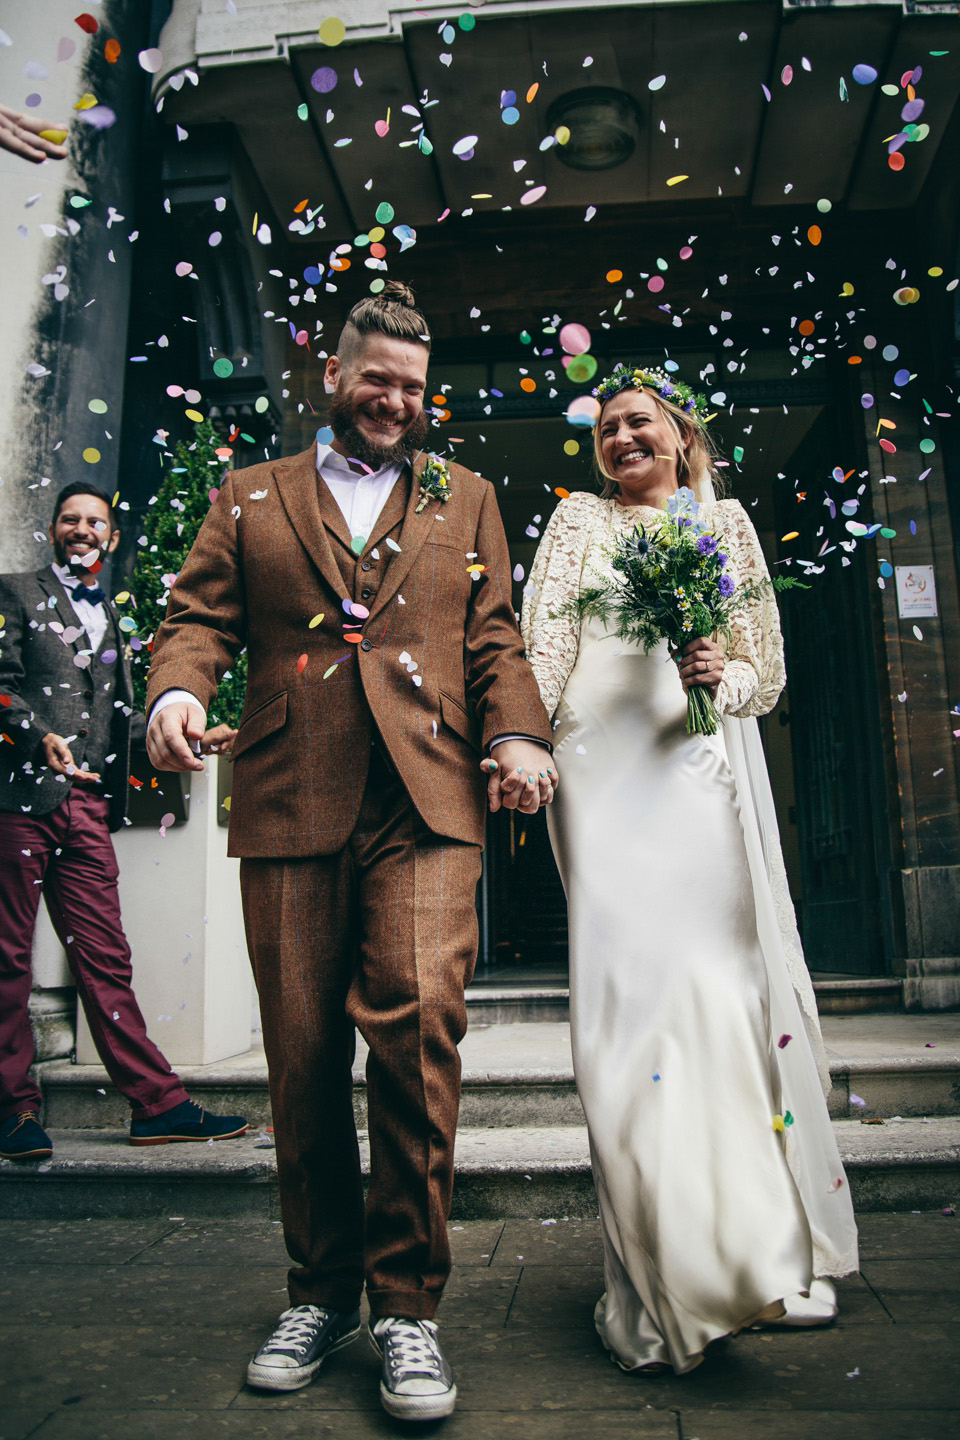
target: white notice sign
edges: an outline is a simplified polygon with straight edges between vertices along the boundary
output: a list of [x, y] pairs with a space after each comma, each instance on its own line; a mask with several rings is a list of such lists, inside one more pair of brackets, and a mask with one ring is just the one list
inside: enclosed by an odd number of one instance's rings
[[927, 617], [934, 617], [938, 615], [934, 567], [929, 565], [918, 566], [895, 566], [898, 610], [900, 618]]

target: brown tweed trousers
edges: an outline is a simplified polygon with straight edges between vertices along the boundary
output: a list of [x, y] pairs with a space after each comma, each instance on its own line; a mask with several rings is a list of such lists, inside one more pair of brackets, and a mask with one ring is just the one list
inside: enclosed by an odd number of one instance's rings
[[[463, 993], [476, 961], [477, 928], [474, 901], [485, 817], [485, 786], [478, 760], [496, 736], [521, 733], [549, 743], [550, 726], [522, 649], [512, 606], [508, 550], [491, 485], [453, 464], [448, 503], [429, 502], [419, 514], [416, 474], [403, 473], [358, 555], [338, 507], [317, 473], [313, 448], [298, 457], [229, 474], [171, 593], [167, 616], [155, 639], [147, 704], [171, 688], [186, 688], [209, 707], [220, 676], [245, 644], [250, 665], [246, 703], [234, 752], [229, 852], [239, 856], [248, 945], [259, 992], [270, 1083], [292, 1302], [355, 1309], [365, 1280], [373, 1314], [431, 1318], [451, 1266], [447, 1238], [460, 1077], [457, 1044], [467, 1029]], [[370, 1046], [367, 1068], [371, 1177], [365, 1217], [351, 1083], [355, 1026]], [[367, 619], [347, 613], [345, 601], [367, 607]]]

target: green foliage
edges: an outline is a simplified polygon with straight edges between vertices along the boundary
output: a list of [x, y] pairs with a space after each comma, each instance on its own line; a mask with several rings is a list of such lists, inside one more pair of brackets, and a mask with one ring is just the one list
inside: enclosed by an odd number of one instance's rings
[[808, 590], [812, 587], [808, 584], [803, 583], [799, 578], [780, 574], [772, 577], [771, 582], [775, 591], [779, 593], [782, 592], [795, 589]]
[[[210, 506], [209, 490], [219, 486], [224, 464], [215, 453], [221, 442], [209, 420], [194, 423], [194, 440], [189, 446], [182, 440], [178, 442], [159, 489], [145, 517], [143, 531], [147, 544], [139, 546], [130, 587], [130, 598], [120, 606], [125, 613], [121, 623], [133, 646], [132, 664], [135, 703], [144, 708], [150, 655], [147, 646], [165, 616], [170, 584], [169, 577], [178, 575]], [[238, 727], [246, 687], [247, 657], [243, 651], [222, 679], [207, 720], [210, 726], [222, 721]]]

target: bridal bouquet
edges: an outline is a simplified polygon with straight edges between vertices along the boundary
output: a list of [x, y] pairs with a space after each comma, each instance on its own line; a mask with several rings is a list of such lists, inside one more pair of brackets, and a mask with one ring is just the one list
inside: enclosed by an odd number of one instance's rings
[[[698, 519], [699, 506], [691, 489], [684, 487], [668, 500], [665, 514], [649, 530], [641, 524], [617, 539], [610, 558], [615, 577], [600, 587], [583, 590], [570, 605], [579, 618], [594, 615], [612, 628], [620, 639], [642, 645], [647, 654], [664, 638], [676, 655], [694, 638], [721, 635], [730, 640], [730, 617], [764, 582], [738, 586], [726, 569], [728, 558], [722, 549], [723, 537]], [[687, 733], [715, 734], [719, 717], [708, 688], [693, 685], [687, 692]]]

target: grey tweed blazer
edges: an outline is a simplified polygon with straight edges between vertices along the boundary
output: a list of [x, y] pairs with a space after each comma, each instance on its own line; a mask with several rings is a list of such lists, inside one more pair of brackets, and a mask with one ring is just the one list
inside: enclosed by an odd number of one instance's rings
[[[100, 653], [115, 649], [118, 659], [109, 667], [96, 657], [86, 669], [73, 663], [87, 640], [76, 613], [51, 566], [38, 571], [0, 575], [0, 753], [0, 812], [47, 814], [63, 801], [72, 782], [57, 777], [43, 764], [42, 737], [52, 731], [67, 738], [78, 766], [85, 757], [85, 714], [89, 714], [94, 685], [112, 681], [114, 708], [108, 755], [114, 756], [104, 775], [104, 791], [109, 801], [109, 828], [116, 831], [122, 824], [127, 802], [131, 742], [144, 739], [144, 718], [133, 710], [132, 680], [114, 607], [107, 601], [110, 619]], [[63, 629], [51, 629], [51, 620]]]

